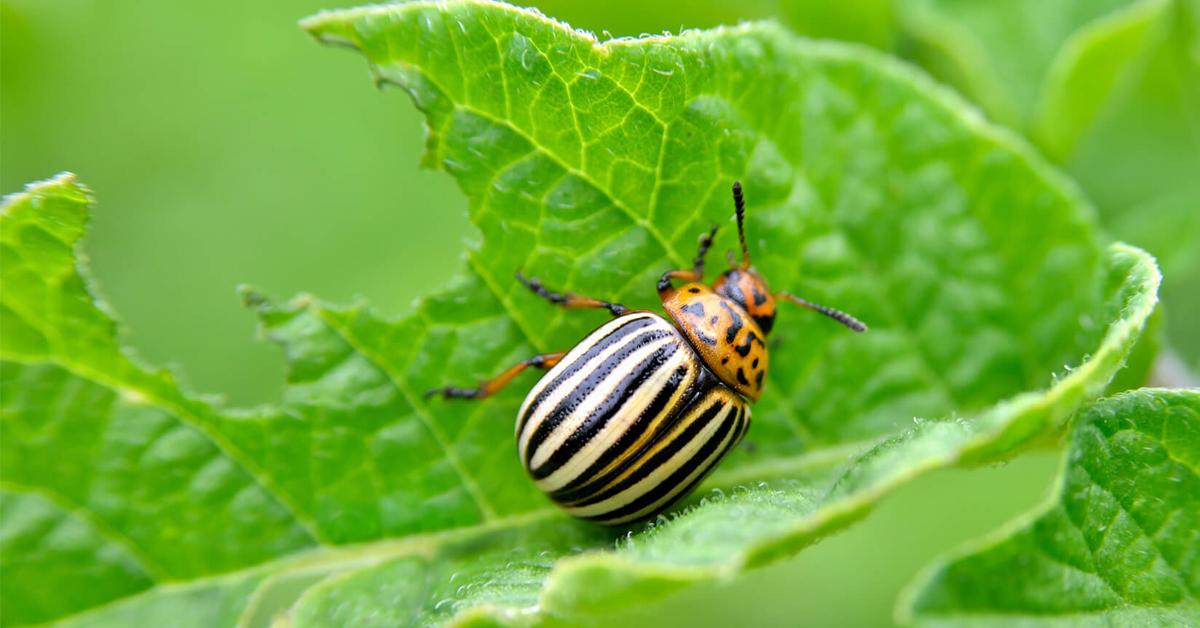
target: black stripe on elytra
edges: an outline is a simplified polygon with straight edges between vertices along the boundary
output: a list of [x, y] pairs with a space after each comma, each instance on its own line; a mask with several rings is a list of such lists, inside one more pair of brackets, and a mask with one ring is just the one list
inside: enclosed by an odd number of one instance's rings
[[726, 343], [732, 343], [737, 335], [743, 327], [744, 323], [741, 315], [728, 304], [725, 299], [719, 300], [720, 306], [731, 316], [731, 323], [726, 332]]
[[628, 371], [611, 392], [592, 408], [588, 415], [577, 420], [577, 427], [549, 457], [542, 465], [530, 469], [531, 476], [538, 480], [545, 478], [565, 464], [585, 445], [601, 431], [613, 417], [617, 415], [655, 373], [659, 371], [681, 347], [678, 342], [670, 342], [636, 364], [623, 364], [620, 368]]
[[[632, 462], [637, 459], [636, 453], [628, 458], [625, 462], [601, 476], [595, 475], [626, 452], [645, 432], [665, 410], [670, 413], [676, 408], [667, 408], [667, 404], [687, 377], [689, 370], [687, 365], [679, 366], [638, 418], [616, 439], [612, 445], [595, 458], [597, 459], [577, 476], [558, 489], [550, 493], [551, 498], [560, 502], [567, 502], [585, 498], [588, 492], [607, 483], [612, 478], [616, 477]], [[669, 427], [671, 421], [667, 416], [656, 426], [659, 431]], [[641, 448], [647, 447], [650, 443], [644, 443]]]
[[674, 455], [695, 438], [705, 426], [728, 407], [723, 400], [714, 396], [712, 404], [708, 407], [678, 434], [652, 456], [636, 467], [635, 471], [621, 481], [584, 500], [571, 504], [573, 506], [586, 506], [601, 502], [628, 489], [652, 473], [660, 466], [667, 463]]
[[748, 430], [750, 419], [750, 411], [748, 406], [743, 405], [740, 409], [739, 418], [738, 432], [730, 446], [730, 450], [739, 443], [745, 435]]
[[[744, 415], [740, 414], [735, 420], [734, 434], [729, 443], [719, 455], [715, 456], [701, 472], [689, 482], [674, 496], [652, 511], [643, 514], [638, 518], [644, 518], [659, 512], [665, 511], [691, 493], [694, 488], [705, 479], [729, 451], [733, 449], [743, 436], [748, 423], [742, 420]], [[698, 460], [701, 464], [706, 457], [702, 454], [698, 454], [693, 460]], [[714, 438], [715, 442], [720, 443], [721, 438]], [[666, 494], [670, 492], [669, 488], [661, 494]], [[663, 483], [664, 486], [668, 484], [669, 480]], [[615, 516], [611, 519], [621, 518]]]
[[682, 394], [678, 402], [669, 409], [670, 414], [665, 418], [641, 449], [616, 469], [594, 482], [590, 482], [572, 494], [556, 500], [565, 506], [573, 506], [590, 499], [597, 491], [602, 490], [618, 478], [630, 467], [639, 464], [658, 442], [667, 437], [676, 424], [690, 413], [698, 405], [702, 405], [708, 400], [713, 389], [725, 384], [700, 362], [696, 365], [697, 370], [696, 376]]
[[[720, 448], [735, 425], [735, 412], [731, 411], [722, 419], [721, 424], [714, 433], [692, 457], [682, 463], [666, 478], [650, 490], [626, 505], [603, 514], [585, 517], [589, 520], [605, 520], [618, 519], [635, 514], [653, 504], [679, 487], [682, 482]], [[728, 449], [727, 445], [701, 472], [677, 494], [681, 496], [687, 494], [695, 485], [720, 459]]]
[[530, 404], [526, 411], [520, 418], [516, 432], [518, 436], [524, 431], [525, 425], [529, 418], [535, 414], [541, 404], [565, 381], [574, 375], [590, 361], [607, 349], [620, 342], [632, 334], [648, 326], [653, 325], [656, 321], [654, 316], [642, 316], [616, 327], [604, 336], [594, 341], [591, 347], [576, 359], [567, 364], [560, 364], [562, 370], [546, 386]]
[[[663, 512], [691, 493], [694, 488], [705, 479], [723, 458], [740, 440], [744, 433], [745, 423], [741, 423], [734, 429], [739, 430], [733, 437], [722, 453], [718, 455], [691, 481], [676, 494], [653, 511], [642, 514], [641, 518], [647, 517], [658, 512]], [[697, 456], [701, 463], [705, 459], [701, 456]], [[669, 489], [663, 493], [669, 493]]]
[[541, 422], [535, 427], [526, 447], [525, 465], [528, 469], [537, 449], [556, 427], [577, 411], [579, 407], [595, 389], [623, 364], [628, 360], [629, 355], [650, 343], [672, 336], [674, 332], [670, 330], [656, 330], [641, 334], [597, 364], [592, 360], [593, 366], [581, 382], [566, 394], [553, 409], [546, 413]]
[[669, 414], [639, 451], [617, 469], [607, 475], [600, 481], [591, 483], [570, 496], [570, 500], [564, 499], [556, 500], [565, 506], [574, 506], [585, 500], [589, 500], [598, 490], [603, 490], [627, 469], [640, 463], [656, 444], [669, 435], [676, 424], [690, 413], [697, 404], [702, 405], [708, 400], [713, 389], [725, 384], [700, 362], [697, 366], [696, 376], [682, 394], [679, 401], [670, 408]]

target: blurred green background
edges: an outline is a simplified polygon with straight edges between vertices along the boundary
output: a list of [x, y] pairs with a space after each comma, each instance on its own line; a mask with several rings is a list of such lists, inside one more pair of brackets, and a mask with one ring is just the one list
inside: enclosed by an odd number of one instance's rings
[[[362, 296], [387, 315], [402, 316], [413, 299], [444, 284], [460, 265], [463, 239], [470, 236], [465, 199], [446, 173], [417, 169], [423, 134], [420, 117], [401, 92], [373, 90], [361, 58], [312, 43], [296, 26], [297, 19], [335, 5], [328, 0], [218, 1], [197, 4], [124, 0], [2, 0], [0, 19], [0, 190], [16, 192], [24, 183], [70, 169], [95, 190], [100, 201], [86, 248], [104, 295], [124, 320], [127, 343], [151, 363], [174, 365], [197, 392], [222, 394], [239, 405], [273, 400], [282, 386], [282, 359], [276, 349], [255, 338], [254, 318], [240, 307], [234, 287], [247, 282], [278, 299], [305, 291], [336, 302]], [[989, 530], [1041, 500], [1053, 474], [1056, 456], [1047, 453], [1025, 457], [1003, 468], [949, 472], [918, 482], [891, 498], [866, 522], [805, 552], [798, 559], [756, 573], [733, 585], [692, 591], [621, 620], [629, 625], [722, 625], [757, 618], [772, 625], [887, 625], [898, 589], [933, 555]], [[541, 2], [542, 11], [579, 27], [620, 36], [706, 26], [777, 15], [812, 35], [848, 38], [884, 48], [900, 47], [884, 0], [850, 3], [693, 0], [689, 2]]]

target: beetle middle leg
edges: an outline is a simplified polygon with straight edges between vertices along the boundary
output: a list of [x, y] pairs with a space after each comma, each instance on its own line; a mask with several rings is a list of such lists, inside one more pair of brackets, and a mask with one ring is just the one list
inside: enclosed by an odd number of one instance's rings
[[693, 268], [668, 271], [661, 276], [657, 285], [657, 289], [660, 295], [671, 289], [671, 279], [692, 282], [703, 280], [705, 258], [713, 243], [718, 226], [714, 224], [709, 231], [700, 237], [697, 254], [693, 262]]
[[426, 398], [436, 395], [440, 395], [444, 398], [473, 399], [481, 399], [486, 398], [500, 391], [518, 375], [528, 368], [550, 369], [557, 364], [566, 353], [561, 352], [538, 355], [520, 362], [491, 379], [480, 382], [478, 386], [471, 388], [462, 388], [449, 386], [430, 390], [425, 393]]
[[567, 292], [555, 292], [547, 288], [536, 278], [528, 278], [518, 271], [515, 278], [536, 294], [555, 304], [567, 309], [583, 309], [587, 308], [606, 309], [615, 317], [627, 314], [631, 310], [624, 305], [578, 295]]

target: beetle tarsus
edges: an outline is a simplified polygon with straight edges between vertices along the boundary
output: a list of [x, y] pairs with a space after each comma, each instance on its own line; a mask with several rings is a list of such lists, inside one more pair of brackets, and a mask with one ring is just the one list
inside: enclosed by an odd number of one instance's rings
[[429, 390], [424, 393], [424, 397], [428, 399], [434, 396], [440, 395], [445, 399], [477, 399], [485, 396], [485, 391], [479, 388], [440, 387]]
[[426, 398], [439, 394], [446, 399], [484, 399], [500, 391], [527, 368], [550, 369], [565, 355], [564, 351], [537, 355], [515, 364], [491, 379], [480, 382], [478, 386], [471, 388], [463, 388], [450, 386], [432, 389], [425, 393]]

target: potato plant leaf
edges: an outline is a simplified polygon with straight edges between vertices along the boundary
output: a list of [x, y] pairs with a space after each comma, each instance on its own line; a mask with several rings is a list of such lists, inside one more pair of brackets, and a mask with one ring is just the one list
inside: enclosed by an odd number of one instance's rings
[[1200, 617], [1200, 390], [1143, 389], [1097, 402], [1075, 421], [1058, 489], [1047, 505], [999, 533], [930, 568], [901, 612], [921, 625], [1191, 625]]
[[[993, 460], [1061, 426], [1078, 406], [1099, 395], [1125, 360], [1155, 305], [1159, 276], [1152, 258], [1134, 248], [1100, 241], [1092, 212], [1071, 184], [1012, 136], [983, 122], [963, 102], [907, 67], [860, 48], [800, 41], [771, 23], [606, 44], [535, 13], [487, 2], [412, 3], [323, 14], [304, 23], [319, 39], [360, 49], [379, 81], [402, 86], [429, 118], [428, 163], [451, 172], [467, 193], [478, 234], [459, 278], [400, 320], [382, 318], [361, 304], [337, 307], [306, 296], [279, 305], [248, 289], [244, 296], [289, 360], [288, 387], [276, 405], [234, 410], [181, 391], [171, 373], [146, 368], [121, 349], [108, 311], [94, 295], [77, 249], [88, 216], [89, 193], [67, 174], [6, 199], [1, 225], [0, 430], [3, 623], [240, 625], [476, 621], [511, 623], [594, 616], [788, 556], [862, 515], [889, 490], [931, 469]], [[532, 353], [568, 347], [605, 315], [554, 310], [509, 279], [517, 267], [553, 286], [653, 308], [653, 278], [690, 260], [698, 233], [718, 221], [720, 247], [733, 247], [727, 185], [737, 177], [747, 186], [754, 263], [779, 287], [853, 311], [873, 327], [859, 336], [804, 311], [785, 311], [777, 322], [770, 377], [747, 441], [685, 508], [652, 524], [611, 531], [571, 521], [546, 504], [517, 463], [510, 431], [523, 384], [481, 404], [422, 399], [420, 392], [439, 384], [472, 382]]]

